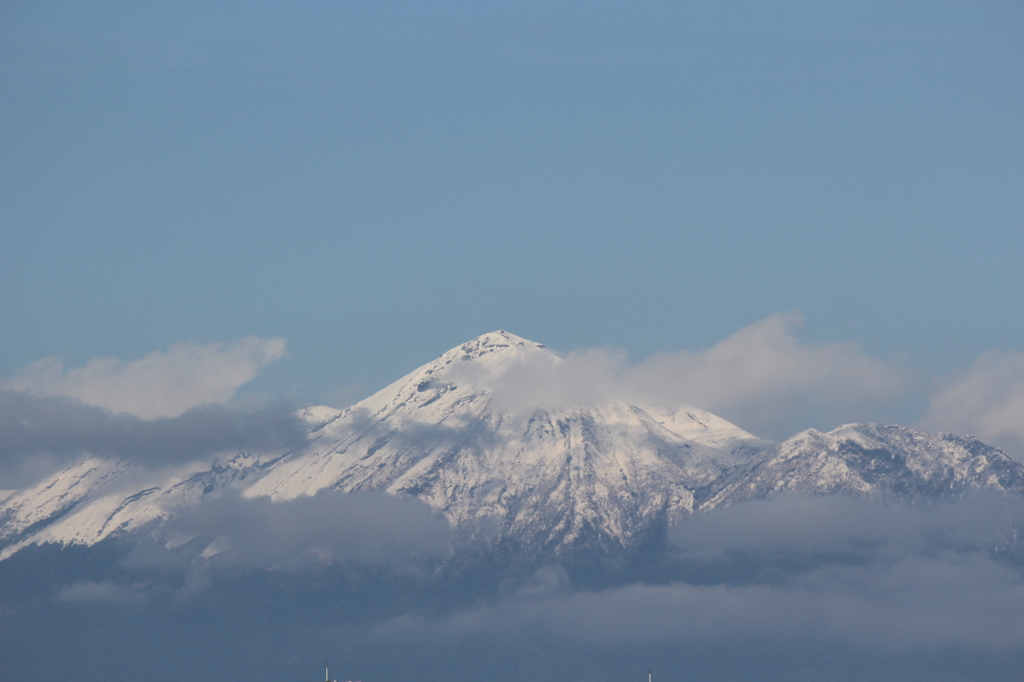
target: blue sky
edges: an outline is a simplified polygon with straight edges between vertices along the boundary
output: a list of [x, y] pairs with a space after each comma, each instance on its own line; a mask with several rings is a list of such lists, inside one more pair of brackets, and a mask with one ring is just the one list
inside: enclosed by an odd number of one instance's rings
[[1019, 3], [698, 3], [438, 3], [3, 3], [0, 7], [0, 320], [0, 377], [13, 377], [33, 362], [56, 355], [70, 369], [105, 356], [129, 361], [183, 342], [232, 344], [248, 336], [287, 339], [287, 348], [246, 390], [305, 403], [360, 397], [471, 337], [500, 327], [561, 350], [610, 346], [638, 362], [654, 353], [707, 349], [778, 313], [800, 312], [790, 332], [807, 346], [853, 342], [866, 357], [913, 372], [921, 385], [961, 372], [996, 349], [1015, 362], [1024, 345], [1024, 6]]

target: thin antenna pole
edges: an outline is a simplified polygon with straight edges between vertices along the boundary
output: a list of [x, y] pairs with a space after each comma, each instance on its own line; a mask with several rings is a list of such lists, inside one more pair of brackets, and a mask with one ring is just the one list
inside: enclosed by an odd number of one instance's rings
[[649, 678], [648, 682], [652, 682], [652, 677], [651, 668], [649, 668]]

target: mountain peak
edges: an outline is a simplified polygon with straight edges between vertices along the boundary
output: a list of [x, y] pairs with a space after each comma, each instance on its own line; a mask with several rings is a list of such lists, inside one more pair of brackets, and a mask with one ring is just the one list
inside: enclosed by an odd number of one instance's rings
[[527, 364], [532, 366], [554, 368], [563, 361], [543, 345], [523, 338], [503, 330], [498, 330], [483, 334], [443, 353], [439, 358], [407, 376], [403, 381], [419, 377], [418, 381], [427, 376], [434, 380], [444, 378], [460, 384], [473, 377], [478, 380], [486, 376], [497, 376], [510, 368]]
[[996, 449], [973, 440], [952, 436], [932, 436], [898, 426], [847, 424], [825, 434], [812, 428], [776, 445], [760, 441], [722, 418], [689, 406], [654, 405], [611, 399], [594, 400], [586, 390], [563, 390], [575, 378], [558, 375], [562, 360], [542, 345], [501, 330], [480, 335], [448, 351], [344, 411], [311, 405], [298, 413], [310, 430], [307, 442], [289, 452], [239, 453], [237, 458], [188, 475], [139, 472], [114, 460], [90, 459], [0, 503], [0, 560], [31, 542], [94, 543], [112, 534], [158, 527], [190, 505], [220, 490], [236, 490], [247, 498], [268, 497], [278, 502], [331, 489], [349, 493], [375, 491], [418, 498], [443, 515], [458, 533], [540, 552], [570, 552], [575, 547], [625, 548], [692, 513], [780, 493], [950, 497], [977, 488], [1024, 492], [1024, 467]]
[[547, 352], [544, 345], [533, 342], [503, 330], [499, 330], [492, 332], [486, 333], [475, 338], [448, 352], [451, 353], [458, 353], [466, 360], [475, 360], [492, 353], [505, 353], [511, 350], [520, 352], [538, 349], [543, 349]]

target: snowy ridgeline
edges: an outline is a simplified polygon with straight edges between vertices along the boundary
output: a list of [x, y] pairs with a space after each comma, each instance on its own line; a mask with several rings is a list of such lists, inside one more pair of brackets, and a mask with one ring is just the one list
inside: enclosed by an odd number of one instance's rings
[[898, 426], [846, 425], [826, 434], [811, 429], [778, 444], [763, 441], [713, 414], [687, 406], [669, 407], [590, 398], [557, 389], [559, 358], [542, 346], [499, 330], [463, 344], [344, 411], [312, 406], [299, 411], [309, 433], [305, 445], [291, 451], [235, 453], [209, 465], [157, 470], [131, 461], [88, 457], [31, 488], [0, 496], [0, 559], [32, 543], [93, 544], [109, 536], [141, 530], [157, 535], [167, 522], [206, 499], [230, 492], [249, 498], [290, 500], [328, 489], [346, 492], [377, 491], [418, 498], [442, 515], [462, 538], [480, 536], [556, 551], [582, 543], [612, 549], [627, 547], [655, 523], [676, 523], [695, 513], [781, 492], [892, 497], [947, 497], [977, 488], [1024, 492], [1024, 467], [1000, 451], [973, 439], [949, 435], [932, 436]]

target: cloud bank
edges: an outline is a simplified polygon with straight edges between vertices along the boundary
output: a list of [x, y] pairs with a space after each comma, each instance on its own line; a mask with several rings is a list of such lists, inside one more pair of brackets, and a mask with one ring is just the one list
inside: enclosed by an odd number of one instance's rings
[[912, 559], [890, 566], [827, 568], [776, 585], [701, 585], [678, 583], [663, 585], [635, 584], [599, 592], [581, 591], [541, 600], [516, 600], [464, 612], [438, 623], [410, 617], [399, 618], [378, 629], [378, 636], [453, 639], [481, 636], [509, 637], [538, 632], [554, 638], [592, 645], [643, 644], [757, 640], [837, 644], [896, 653], [953, 646], [969, 649], [999, 650], [1024, 646], [1019, 620], [1024, 603], [1024, 589], [1019, 572], [981, 556]]
[[506, 599], [434, 619], [406, 614], [378, 626], [374, 635], [385, 640], [448, 643], [483, 638], [542, 637], [590, 646], [661, 645], [752, 641], [835, 645], [895, 654], [933, 651], [948, 647], [974, 651], [1012, 651], [1024, 646], [1024, 632], [1018, 626], [1024, 603], [1024, 577], [1018, 564], [1000, 559], [1004, 553], [1021, 550], [1015, 543], [1024, 522], [1024, 501], [982, 496], [936, 507], [884, 507], [846, 498], [785, 498], [741, 505], [685, 522], [675, 535], [680, 561], [675, 580], [662, 584], [632, 584], [600, 590], [576, 589], [561, 568], [542, 569], [527, 585]]
[[219, 405], [206, 405], [194, 408], [175, 418], [148, 420], [125, 414], [113, 414], [106, 410], [65, 398], [41, 398], [21, 393], [0, 390], [0, 460], [13, 457], [46, 454], [63, 457], [75, 457], [85, 453], [137, 459], [149, 463], [190, 461], [212, 453], [242, 449], [274, 449], [300, 443], [304, 437], [303, 425], [288, 404], [278, 403], [255, 410], [243, 411]]
[[113, 412], [133, 415], [145, 419], [174, 418], [199, 405], [223, 403], [232, 398], [239, 387], [255, 378], [266, 365], [285, 356], [285, 339], [247, 337], [230, 344], [218, 343], [205, 344], [177, 343], [165, 351], [155, 351], [135, 360], [124, 361], [113, 358], [96, 358], [77, 368], [65, 368], [60, 360], [52, 357], [42, 359], [24, 368], [14, 376], [0, 382], [0, 388], [47, 397], [60, 396], [74, 398], [86, 404], [105, 408]]

